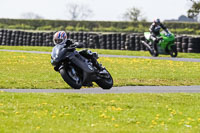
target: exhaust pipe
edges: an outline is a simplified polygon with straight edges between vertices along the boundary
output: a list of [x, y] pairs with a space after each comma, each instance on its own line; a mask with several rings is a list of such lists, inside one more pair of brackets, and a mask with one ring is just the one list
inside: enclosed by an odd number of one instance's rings
[[141, 41], [141, 43], [145, 46], [146, 46], [149, 51], [152, 51], [152, 49], [149, 45], [149, 43], [148, 45], [145, 41]]

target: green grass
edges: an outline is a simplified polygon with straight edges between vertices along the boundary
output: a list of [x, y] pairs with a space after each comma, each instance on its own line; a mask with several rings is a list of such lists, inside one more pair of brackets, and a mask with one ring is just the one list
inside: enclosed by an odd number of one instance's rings
[[39, 132], [46, 133], [53, 132], [57, 133], [70, 132], [72, 133], [77, 132], [93, 133], [94, 132], [131, 132], [159, 133], [162, 132], [173, 133], [182, 132], [200, 132], [200, 110], [199, 112], [200, 104], [200, 94], [74, 94], [48, 93], [39, 94], [30, 93], [26, 94], [22, 93], [10, 93], [0, 92], [0, 133], [9, 132], [23, 133], [30, 132]]
[[[94, 52], [98, 52], [98, 54], [102, 54], [115, 55], [120, 55], [137, 56], [152, 56], [148, 53], [150, 52], [144, 51], [136, 51], [120, 50], [113, 50], [97, 49], [90, 49]], [[41, 51], [50, 52], [52, 51], [52, 47], [47, 47], [31, 46], [0, 46], [0, 49], [6, 49], [15, 50], [19, 50], [36, 51]], [[200, 54], [196, 53], [178, 53], [178, 57], [181, 58], [200, 58]], [[170, 57], [170, 55], [159, 55], [159, 57]]]
[[[186, 94], [182, 93], [176, 94], [83, 94], [39, 93], [35, 94], [13, 93], [0, 92], [0, 132], [56, 132], [103, 132], [139, 132], [154, 133], [167, 132], [171, 133], [184, 132], [200, 132], [200, 101], [200, 94]], [[111, 73], [114, 79], [114, 86], [135, 85], [200, 85], [200, 63], [190, 62], [180, 62], [163, 60], [141, 59], [111, 58], [100, 58], [99, 60]], [[55, 72], [50, 63], [50, 55], [44, 54], [18, 53], [12, 52], [0, 52], [0, 88], [70, 88], [62, 79], [59, 73]], [[51, 51], [51, 47], [0, 47], [0, 49], [10, 49], [44, 51]], [[125, 55], [138, 53], [130, 51], [99, 50], [101, 54], [120, 54]], [[199, 54], [194, 54], [194, 57], [187, 53], [190, 57], [198, 58]], [[140, 54], [143, 52], [137, 52]]]
[[33, 46], [0, 46], [0, 49], [5, 49], [14, 50], [18, 50], [33, 51], [38, 51], [51, 52], [53, 47], [47, 47], [43, 46], [45, 47]]
[[[174, 86], [183, 85], [200, 85], [200, 63], [194, 62], [182, 62], [163, 60], [142, 59], [118, 58], [102, 58], [98, 59], [110, 72], [113, 77], [114, 81], [114, 86], [125, 86], [132, 85], [130, 86], [141, 85], [176, 85]], [[19, 53], [15, 52], [0, 52], [0, 84], [0, 88], [46, 88], [44, 89], [53, 88], [70, 88], [62, 79], [59, 73], [55, 72], [50, 62], [50, 55], [46, 54]]]

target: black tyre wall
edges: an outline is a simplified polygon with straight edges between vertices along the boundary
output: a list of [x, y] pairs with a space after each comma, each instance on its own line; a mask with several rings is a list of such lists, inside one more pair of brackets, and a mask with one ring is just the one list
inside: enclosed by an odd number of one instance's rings
[[[144, 40], [144, 36], [142, 34], [136, 33], [100, 33], [80, 32], [67, 32], [67, 34], [68, 38], [72, 39], [75, 41], [84, 43], [84, 48], [106, 49], [111, 49], [116, 50], [114, 49], [123, 50], [133, 50], [137, 51], [142, 50], [146, 50], [146, 48], [141, 44], [141, 40]], [[1, 29], [0, 32], [0, 45], [17, 46], [54, 46], [53, 41], [53, 36], [55, 32], [31, 32], [15, 30], [9, 30]], [[200, 53], [200, 37], [182, 36], [180, 35], [175, 37], [175, 43], [177, 47], [177, 51], [179, 52]]]

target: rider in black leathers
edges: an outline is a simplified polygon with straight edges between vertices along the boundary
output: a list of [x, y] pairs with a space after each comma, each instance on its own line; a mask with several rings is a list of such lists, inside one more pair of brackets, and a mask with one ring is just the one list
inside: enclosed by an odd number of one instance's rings
[[[79, 45], [79, 44], [74, 42], [72, 39], [68, 39], [67, 36], [66, 32], [64, 31], [59, 31], [55, 33], [53, 37], [53, 41], [55, 45], [65, 45], [65, 47], [68, 47], [74, 45]], [[102, 65], [98, 63], [97, 58], [98, 60], [98, 56], [97, 53], [93, 52], [89, 51], [91, 50], [84, 49], [86, 50], [79, 51], [80, 54], [89, 59], [90, 59], [94, 66], [101, 71], [104, 70], [104, 66], [103, 68]], [[58, 68], [53, 68], [57, 71]]]
[[160, 29], [162, 28], [169, 36], [170, 34], [168, 30], [160, 21], [160, 19], [156, 18], [158, 19], [155, 19], [153, 23], [151, 25], [149, 29], [151, 34], [151, 38], [153, 41], [153, 49], [157, 51], [157, 44], [162, 38], [159, 37], [160, 33]]

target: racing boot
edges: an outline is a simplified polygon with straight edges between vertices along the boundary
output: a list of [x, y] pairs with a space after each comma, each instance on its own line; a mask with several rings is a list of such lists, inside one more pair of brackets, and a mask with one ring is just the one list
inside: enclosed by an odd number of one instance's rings
[[92, 58], [92, 62], [95, 67], [99, 70], [99, 74], [102, 75], [106, 75], [107, 73], [108, 72], [104, 69], [106, 68], [101, 65], [103, 64], [99, 64], [96, 58]]
[[93, 58], [92, 61], [92, 62], [96, 68], [100, 71], [102, 71], [106, 68], [102, 67], [102, 64], [99, 64], [97, 60]]

